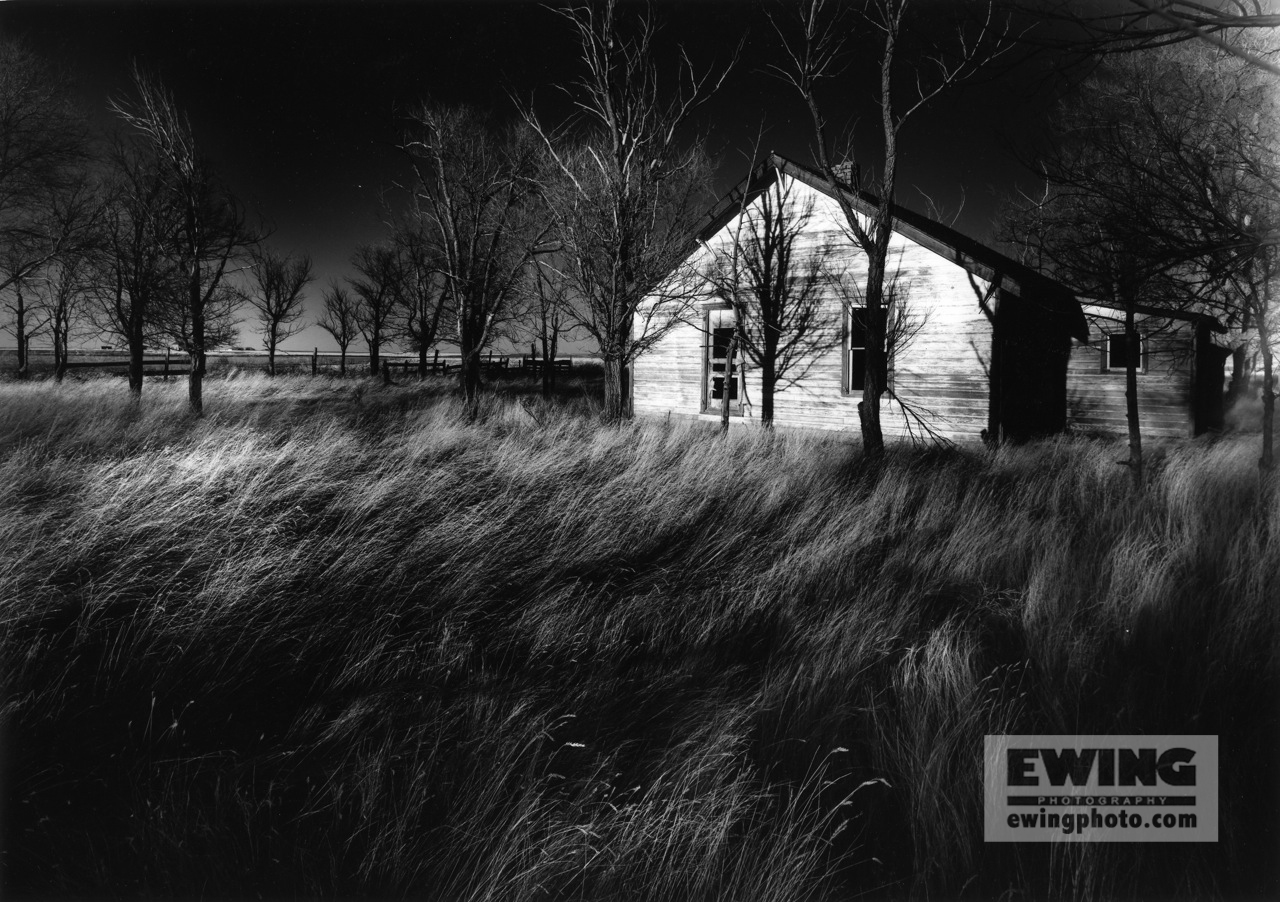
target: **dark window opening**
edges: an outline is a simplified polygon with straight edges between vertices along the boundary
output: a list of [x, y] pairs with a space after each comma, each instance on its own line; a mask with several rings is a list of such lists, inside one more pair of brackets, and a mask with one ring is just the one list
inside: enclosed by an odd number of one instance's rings
[[737, 389], [736, 368], [729, 364], [728, 355], [734, 332], [734, 327], [718, 327], [713, 330], [712, 337], [711, 362], [712, 380], [711, 396], [713, 400], [718, 400], [723, 398], [725, 366], [730, 365], [729, 380], [729, 400], [737, 400]]
[[[864, 390], [869, 341], [868, 328], [869, 321], [867, 307], [851, 308], [849, 320], [847, 361], [848, 371], [848, 391], [857, 392]], [[882, 390], [887, 387], [888, 354], [882, 354], [878, 374], [878, 383]], [[881, 308], [876, 318], [879, 328], [880, 339], [884, 341], [887, 321], [887, 310]]]
[[725, 401], [726, 382], [731, 415], [741, 415], [740, 403], [742, 372], [741, 362], [742, 354], [741, 348], [736, 349], [733, 362], [729, 360], [730, 347], [733, 342], [735, 331], [732, 310], [713, 310], [708, 312], [707, 325], [708, 334], [706, 348], [705, 370], [704, 409], [717, 412]]
[[[1131, 357], [1129, 343], [1124, 333], [1114, 333], [1108, 335], [1105, 353], [1105, 368], [1110, 371], [1125, 371]], [[1140, 371], [1143, 369], [1142, 353], [1143, 349], [1143, 338], [1139, 333], [1133, 352], [1133, 361], [1135, 368]]]

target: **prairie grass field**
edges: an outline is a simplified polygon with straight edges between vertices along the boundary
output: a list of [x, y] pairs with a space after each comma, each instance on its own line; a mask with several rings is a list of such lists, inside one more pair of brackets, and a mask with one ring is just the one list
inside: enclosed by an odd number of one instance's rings
[[[839, 440], [658, 422], [600, 426], [590, 388], [571, 379], [555, 402], [525, 401], [507, 384], [470, 413], [443, 380], [385, 386], [372, 380], [257, 376], [232, 373], [205, 383], [206, 418], [185, 413], [185, 383], [149, 383], [136, 409], [120, 379], [0, 384], [0, 822], [4, 895], [15, 898], [403, 898], [451, 900], [1222, 899], [1278, 897], [1280, 493], [1258, 488], [1256, 440], [1193, 441], [1152, 453], [1150, 490], [1132, 497], [1120, 445], [1071, 438], [995, 451], [896, 449], [877, 467]], [[982, 736], [994, 733], [1206, 733], [1220, 736], [1220, 841], [1215, 844], [983, 844]]]

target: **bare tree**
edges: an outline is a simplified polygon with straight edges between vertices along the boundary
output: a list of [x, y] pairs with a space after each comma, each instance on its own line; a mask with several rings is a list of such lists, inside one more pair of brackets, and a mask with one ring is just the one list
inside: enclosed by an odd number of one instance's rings
[[556, 380], [556, 362], [561, 339], [572, 335], [580, 326], [580, 316], [569, 296], [569, 283], [563, 274], [563, 259], [558, 253], [541, 254], [527, 274], [525, 289], [529, 296], [527, 323], [533, 341], [530, 357], [540, 361], [539, 366], [543, 398], [550, 398], [554, 392]]
[[151, 146], [181, 215], [172, 243], [184, 280], [183, 301], [170, 315], [168, 332], [180, 341], [190, 357], [189, 405], [197, 417], [203, 413], [202, 387], [210, 335], [206, 334], [206, 326], [227, 321], [227, 308], [234, 308], [235, 295], [227, 289], [225, 279], [238, 259], [256, 242], [237, 200], [215, 175], [208, 163], [200, 156], [188, 120], [158, 80], [135, 67], [133, 99], [114, 99], [110, 108]]
[[265, 348], [268, 352], [268, 371], [273, 377], [276, 373], [276, 352], [281, 342], [300, 331], [302, 327], [298, 322], [302, 314], [305, 300], [304, 290], [313, 278], [310, 256], [278, 253], [260, 245], [251, 252], [251, 287], [245, 292], [244, 299], [256, 314]]
[[[852, 35], [858, 32], [845, 19], [844, 11], [835, 9], [824, 0], [808, 0], [793, 28], [779, 23], [776, 28], [784, 44], [785, 62], [773, 70], [796, 90], [810, 113], [820, 168], [840, 206], [850, 240], [869, 258], [864, 296], [867, 307], [867, 350], [863, 396], [858, 408], [864, 451], [873, 458], [883, 454], [884, 444], [879, 402], [884, 392], [886, 266], [894, 223], [895, 195], [901, 135], [905, 126], [926, 104], [1006, 50], [1007, 27], [995, 18], [993, 5], [987, 4], [983, 16], [959, 20], [944, 39], [917, 49], [909, 46], [908, 12], [916, 5], [909, 0], [868, 0], [857, 9], [862, 24], [878, 35], [879, 76], [875, 94], [879, 112], [879, 134], [882, 150], [878, 178], [870, 177], [870, 168], [841, 161], [853, 159], [851, 139], [842, 146], [833, 136], [818, 95], [823, 86], [844, 73]], [[870, 189], [875, 210], [867, 217], [859, 214], [844, 188], [859, 192]]]
[[625, 23], [618, 20], [616, 0], [596, 5], [571, 5], [560, 11], [577, 38], [585, 72], [568, 92], [581, 116], [560, 132], [548, 131], [531, 112], [526, 118], [543, 136], [561, 176], [546, 192], [565, 263], [563, 271], [574, 294], [581, 299], [580, 326], [597, 341], [605, 368], [605, 416], [613, 420], [630, 415], [630, 365], [678, 323], [699, 282], [692, 272], [681, 269], [693, 249], [694, 227], [707, 206], [710, 166], [702, 146], [688, 143], [681, 132], [695, 111], [716, 91], [729, 70], [698, 75], [685, 56], [672, 84], [666, 84], [655, 61], [656, 24], [646, 15]]
[[79, 325], [93, 291], [91, 280], [94, 257], [103, 250], [104, 235], [103, 224], [107, 209], [106, 199], [99, 187], [85, 180], [64, 194], [54, 209], [54, 216], [60, 221], [59, 232], [67, 236], [56, 256], [45, 264], [36, 285], [53, 344], [55, 377], [60, 382], [65, 374], [70, 340]]
[[396, 249], [388, 244], [363, 244], [358, 246], [350, 262], [360, 276], [347, 280], [357, 300], [355, 318], [359, 331], [366, 341], [369, 357], [370, 375], [376, 376], [382, 371], [381, 352], [383, 344], [387, 341], [396, 299], [397, 282], [399, 275]]
[[88, 280], [90, 265], [87, 255], [82, 254], [62, 255], [46, 267], [42, 281], [43, 303], [48, 314], [48, 325], [53, 344], [55, 379], [60, 382], [65, 376], [70, 342], [80, 326], [86, 303], [90, 297], [92, 289]]
[[438, 253], [429, 236], [420, 227], [421, 223], [407, 222], [398, 227], [395, 234], [396, 274], [394, 289], [393, 330], [405, 347], [417, 353], [419, 378], [425, 378], [427, 371], [427, 351], [437, 343], [446, 320], [447, 305], [446, 286]]
[[0, 277], [6, 285], [0, 295], [0, 311], [6, 316], [3, 328], [14, 336], [17, 349], [16, 375], [20, 378], [25, 378], [29, 371], [28, 350], [31, 341], [47, 323], [46, 312], [40, 304], [36, 287], [40, 280], [39, 272], [28, 265], [29, 258], [22, 252], [9, 248], [0, 260]]
[[6, 271], [0, 275], [0, 291], [12, 281], [22, 279], [54, 257], [68, 237], [59, 227], [59, 217], [49, 215], [60, 194], [74, 190], [80, 180], [79, 169], [88, 157], [88, 137], [83, 118], [73, 107], [68, 81], [20, 42], [0, 39], [0, 246], [6, 261]]
[[203, 297], [199, 319], [192, 315], [185, 272], [182, 272], [182, 281], [175, 291], [164, 295], [152, 311], [153, 327], [157, 337], [167, 345], [178, 348], [190, 358], [194, 355], [198, 336], [206, 349], [233, 344], [239, 336], [240, 312], [244, 296], [230, 283], [222, 283], [211, 293]]
[[0, 244], [0, 295], [6, 315], [2, 328], [14, 335], [17, 347], [17, 374], [23, 378], [28, 372], [28, 349], [30, 341], [41, 329], [50, 328], [55, 340], [55, 369], [61, 372], [66, 360], [58, 348], [58, 337], [65, 338], [65, 323], [54, 315], [66, 313], [70, 295], [53, 291], [51, 279], [60, 282], [67, 291], [72, 287], [59, 277], [67, 262], [81, 260], [92, 243], [102, 208], [100, 198], [84, 175], [64, 183], [45, 197], [46, 207], [38, 212], [39, 219], [30, 237]]
[[444, 108], [425, 103], [411, 117], [410, 128], [402, 147], [410, 160], [415, 175], [410, 212], [437, 250], [444, 288], [449, 304], [449, 325], [461, 353], [460, 390], [469, 401], [479, 397], [481, 353], [510, 323], [518, 296], [517, 285], [548, 229], [538, 218], [533, 202], [539, 185], [541, 157], [536, 137], [524, 128], [496, 128], [486, 115], [468, 107]]
[[1093, 57], [1147, 50], [1195, 40], [1203, 41], [1260, 69], [1280, 75], [1280, 68], [1275, 61], [1255, 52], [1239, 39], [1242, 29], [1272, 31], [1280, 26], [1280, 12], [1263, 0], [1236, 0], [1215, 4], [1194, 0], [1130, 0], [1116, 4], [1082, 4], [1075, 0], [1026, 0], [1017, 5], [1041, 19], [1056, 25], [1052, 36], [1028, 36], [1027, 41], [1056, 49]]
[[[734, 310], [734, 350], [759, 369], [761, 381], [761, 425], [769, 429], [773, 426], [775, 394], [803, 379], [818, 358], [841, 344], [840, 326], [828, 301], [836, 274], [832, 268], [834, 246], [826, 241], [809, 246], [804, 239], [814, 211], [813, 199], [801, 200], [794, 191], [795, 182], [779, 173], [738, 215], [730, 239], [712, 250], [707, 278], [714, 293]], [[730, 355], [728, 365], [732, 367], [736, 358]]]
[[358, 317], [358, 302], [342, 284], [332, 280], [323, 293], [324, 312], [317, 325], [331, 335], [340, 348], [340, 375], [345, 376], [347, 352], [359, 332]]
[[166, 299], [180, 292], [180, 275], [171, 251], [170, 239], [179, 222], [180, 211], [152, 149], [119, 142], [112, 147], [103, 214], [101, 240], [90, 260], [92, 292], [90, 317], [101, 333], [113, 336], [125, 344], [130, 353], [129, 386], [135, 401], [140, 399], [143, 386], [143, 361], [146, 344], [156, 335], [156, 312]]

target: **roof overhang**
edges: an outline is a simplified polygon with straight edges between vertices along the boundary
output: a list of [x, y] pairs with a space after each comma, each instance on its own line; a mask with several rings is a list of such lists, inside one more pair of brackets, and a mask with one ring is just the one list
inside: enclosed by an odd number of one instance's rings
[[[1133, 308], [1134, 313], [1145, 318], [1155, 318], [1189, 322], [1196, 326], [1204, 327], [1217, 334], [1226, 334], [1229, 330], [1215, 317], [1206, 313], [1158, 307], [1137, 303]], [[1124, 304], [1084, 297], [1079, 299], [1087, 315], [1108, 318], [1124, 318], [1126, 311]]]

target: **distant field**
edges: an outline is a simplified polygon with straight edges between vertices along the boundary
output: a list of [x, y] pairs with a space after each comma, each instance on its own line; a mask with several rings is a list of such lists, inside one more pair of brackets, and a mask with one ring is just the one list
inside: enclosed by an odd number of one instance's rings
[[[1277, 898], [1280, 696], [1280, 492], [1258, 490], [1256, 439], [1190, 443], [1153, 453], [1151, 490], [1132, 498], [1118, 445], [1066, 440], [995, 452], [898, 450], [877, 470], [839, 441], [655, 423], [600, 427], [596, 385], [568, 380], [555, 402], [536, 400], [533, 384], [512, 381], [470, 413], [453, 398], [451, 384], [239, 375], [207, 383], [205, 419], [188, 416], [183, 383], [150, 383], [136, 409], [116, 381], [0, 383], [0, 665], [3, 669], [3, 891], [10, 896], [278, 897], [651, 900]], [[981, 815], [981, 738], [988, 733], [1210, 733], [1221, 737], [1221, 842], [1209, 845], [983, 845]]]
[[[211, 352], [209, 359], [210, 368], [215, 370], [221, 367], [236, 367], [244, 369], [266, 368], [267, 357], [266, 351]], [[100, 347], [71, 350], [68, 359], [72, 362], [99, 362], [115, 364], [127, 364], [129, 357], [127, 350], [117, 349], [106, 350]], [[54, 363], [52, 350], [32, 348], [30, 366], [33, 376], [52, 372]], [[310, 369], [311, 352], [277, 352], [277, 366], [285, 368]], [[10, 374], [17, 366], [17, 352], [11, 348], [0, 348], [0, 376]], [[338, 366], [339, 354], [319, 354], [320, 366]], [[165, 350], [147, 350], [146, 359], [165, 358]], [[348, 355], [348, 365], [367, 363], [367, 357]], [[172, 358], [177, 364], [185, 360], [185, 355], [178, 352], [170, 352]]]
[[[266, 371], [268, 358], [266, 351], [237, 349], [232, 351], [213, 351], [208, 356], [209, 371], [214, 375], [231, 368], [252, 371]], [[68, 359], [72, 362], [100, 362], [110, 364], [128, 364], [129, 352], [117, 348], [109, 349], [100, 347], [70, 350]], [[278, 351], [276, 363], [278, 373], [310, 374], [313, 351]], [[45, 348], [32, 348], [29, 367], [31, 375], [36, 376], [52, 373], [54, 366], [53, 351]], [[12, 374], [17, 366], [17, 351], [11, 348], [0, 348], [0, 381]], [[316, 353], [316, 366], [325, 371], [337, 371], [341, 361], [339, 353]], [[367, 372], [368, 362], [367, 353], [348, 353], [347, 360], [348, 373]], [[416, 364], [417, 356], [398, 353], [383, 354], [383, 359], [392, 362], [398, 369], [405, 360]], [[495, 359], [508, 358], [510, 367], [517, 368], [520, 364], [520, 353], [508, 355], [493, 354]], [[595, 358], [577, 356], [568, 358], [577, 366], [599, 363]], [[165, 358], [165, 350], [148, 350], [147, 360]], [[172, 360], [179, 366], [185, 359], [185, 355], [170, 351]], [[457, 354], [440, 354], [441, 361], [455, 362], [459, 359]], [[95, 370], [81, 371], [86, 376]]]

